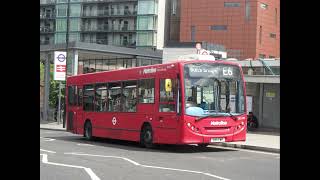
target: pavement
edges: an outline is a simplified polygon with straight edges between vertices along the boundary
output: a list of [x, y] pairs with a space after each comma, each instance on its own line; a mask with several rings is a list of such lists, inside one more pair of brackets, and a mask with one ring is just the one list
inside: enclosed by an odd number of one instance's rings
[[82, 136], [63, 131], [48, 130], [40, 129], [40, 179], [44, 180], [67, 179], [92, 180], [114, 179], [115, 180], [129, 180], [133, 179], [146, 180], [174, 180], [178, 179], [191, 180], [197, 179], [206, 180], [249, 180], [253, 179], [266, 180], [276, 180], [280, 179], [280, 153], [275, 153], [265, 152], [233, 148], [217, 146], [210, 146], [206, 148], [200, 148], [195, 145], [162, 145], [156, 148], [151, 149], [143, 148], [136, 142], [132, 142], [99, 138], [92, 141], [88, 141]]
[[[232, 142], [216, 143], [209, 146], [218, 146], [236, 148], [252, 150], [253, 150], [276, 153], [280, 153], [280, 134], [279, 130], [267, 129], [258, 129], [254, 131], [249, 131], [247, 134], [247, 138], [245, 142]], [[40, 122], [40, 129], [52, 130], [61, 131], [66, 131], [66, 130], [61, 123], [53, 122], [49, 122], [44, 121]]]

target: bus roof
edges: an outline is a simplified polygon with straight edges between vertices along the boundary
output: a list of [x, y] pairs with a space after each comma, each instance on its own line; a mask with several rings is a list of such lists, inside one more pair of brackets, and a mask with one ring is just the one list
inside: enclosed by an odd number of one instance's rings
[[[133, 67], [129, 68], [119, 69], [114, 70], [97, 72], [82, 74], [68, 77], [68, 79], [70, 78], [72, 79], [78, 77], [88, 76], [93, 75], [103, 74], [107, 73], [108, 74], [112, 72], [129, 71], [143, 69], [148, 68], [159, 67], [163, 67], [173, 65], [183, 64], [190, 63], [200, 63], [198, 62], [206, 63], [210, 62], [211, 63], [224, 64], [235, 65], [240, 67], [241, 65], [238, 63], [225, 61], [223, 60], [214, 61], [209, 59], [210, 60], [193, 60], [179, 59], [175, 59], [177, 60], [172, 60], [172, 61], [161, 64], [157, 64], [144, 66]], [[205, 55], [203, 56], [208, 56], [206, 55]]]

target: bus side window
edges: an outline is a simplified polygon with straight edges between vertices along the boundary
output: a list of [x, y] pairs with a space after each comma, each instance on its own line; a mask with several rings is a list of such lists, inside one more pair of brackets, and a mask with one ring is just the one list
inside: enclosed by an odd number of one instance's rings
[[76, 101], [76, 100], [75, 97], [76, 99], [75, 90], [75, 86], [68, 86], [68, 105], [71, 106], [75, 105]]
[[177, 89], [176, 79], [160, 79], [160, 97], [159, 108], [159, 112], [175, 112], [175, 103], [176, 105], [175, 98], [176, 94], [175, 93]]
[[113, 83], [108, 83], [108, 111], [113, 112], [121, 112], [122, 90], [122, 82], [111, 82]]
[[87, 85], [85, 86], [84, 86], [83, 103], [84, 104], [83, 109], [86, 111], [93, 111], [94, 109], [94, 85]]
[[139, 99], [139, 103], [154, 103], [154, 88], [155, 86], [154, 79], [143, 79], [139, 81], [139, 89], [138, 87], [139, 95], [138, 93]]
[[95, 111], [99, 112], [106, 111], [107, 111], [107, 97], [108, 99], [107, 92], [107, 85], [105, 84], [97, 84], [96, 87], [95, 102], [96, 100], [95, 105]]
[[78, 106], [82, 106], [82, 100], [83, 92], [82, 88], [78, 88]]
[[124, 99], [123, 106], [123, 111], [126, 112], [136, 112], [137, 99], [136, 96], [137, 95], [136, 91], [137, 85], [137, 81], [127, 81], [123, 82], [123, 97], [124, 95], [123, 101]]

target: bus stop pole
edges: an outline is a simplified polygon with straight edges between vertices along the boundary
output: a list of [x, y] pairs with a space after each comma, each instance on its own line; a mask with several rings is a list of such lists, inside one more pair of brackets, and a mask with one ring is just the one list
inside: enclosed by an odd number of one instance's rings
[[58, 102], [58, 117], [57, 120], [59, 125], [61, 122], [61, 81], [59, 84], [59, 92], [58, 99], [59, 97]]

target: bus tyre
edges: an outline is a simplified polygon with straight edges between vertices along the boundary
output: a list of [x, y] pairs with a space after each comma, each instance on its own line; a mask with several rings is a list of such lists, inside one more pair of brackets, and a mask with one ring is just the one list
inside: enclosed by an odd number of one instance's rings
[[203, 144], [198, 144], [198, 147], [202, 148], [206, 148], [209, 144], [205, 143]]
[[152, 129], [150, 125], [147, 125], [143, 127], [141, 134], [141, 141], [140, 139], [142, 146], [143, 146], [147, 148], [152, 148], [153, 146], [153, 134]]
[[87, 140], [92, 140], [93, 139], [92, 134], [92, 127], [91, 122], [86, 122], [85, 125], [84, 132], [84, 136], [86, 139]]

